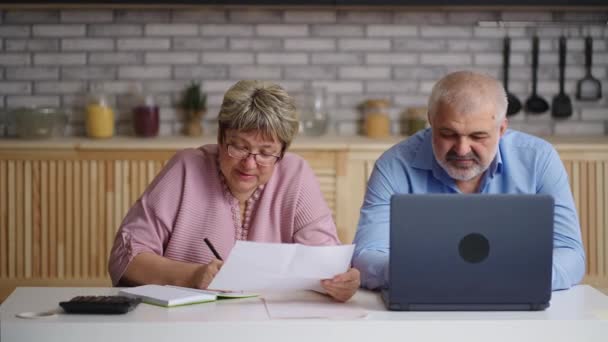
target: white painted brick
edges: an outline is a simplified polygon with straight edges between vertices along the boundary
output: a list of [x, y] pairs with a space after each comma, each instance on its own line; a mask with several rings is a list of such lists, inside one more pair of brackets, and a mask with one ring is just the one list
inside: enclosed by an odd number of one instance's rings
[[[538, 123], [552, 124], [553, 120], [550, 113], [551, 113], [551, 109], [549, 107], [549, 110], [543, 113], [528, 113], [525, 109], [525, 101], [523, 111], [524, 111], [525, 121], [529, 124], [535, 124], [533, 123], [540, 124]], [[546, 99], [548, 99], [549, 105], [551, 104], [551, 100], [549, 97], [541, 96], [542, 97]]]
[[122, 23], [124, 22], [135, 23], [166, 22], [169, 22], [170, 20], [171, 11], [165, 10], [115, 10], [115, 21]]
[[[522, 51], [530, 54], [532, 49], [532, 38], [523, 38], [521, 39], [511, 39], [511, 51], [513, 52], [518, 51]], [[544, 39], [542, 36], [539, 40], [539, 50], [542, 54], [542, 52], [551, 51], [553, 50], [552, 45], [552, 41], [548, 39]]]
[[593, 57], [593, 61], [594, 65], [608, 65], [608, 53], [594, 53]]
[[112, 22], [113, 18], [113, 14], [112, 10], [93, 10], [89, 9], [87, 10], [62, 10], [60, 14], [60, 21], [64, 23], [95, 23]]
[[218, 36], [222, 37], [245, 36], [253, 36], [254, 32], [254, 27], [251, 25], [242, 25], [230, 24], [226, 25], [210, 24], [203, 24], [200, 28], [200, 34], [204, 36]]
[[240, 50], [263, 51], [267, 51], [278, 50], [282, 48], [282, 43], [281, 39], [264, 38], [260, 39], [246, 39], [230, 38], [230, 50]]
[[394, 49], [399, 51], [423, 52], [428, 51], [442, 51], [446, 50], [447, 44], [445, 40], [437, 39], [396, 39], [393, 41], [394, 45]]
[[111, 37], [118, 36], [116, 37], [143, 36], [143, 26], [134, 24], [94, 24], [88, 26], [88, 32], [90, 36], [96, 36]]
[[190, 80], [195, 79], [222, 79], [226, 78], [228, 74], [227, 67], [223, 66], [182, 66], [174, 66], [174, 79]]
[[411, 107], [415, 106], [417, 107], [426, 106], [428, 102], [428, 95], [415, 95], [401, 94], [397, 94], [392, 97], [392, 101], [394, 106], [402, 108], [405, 107]]
[[357, 122], [355, 121], [341, 121], [337, 123], [337, 130], [339, 135], [342, 136], [354, 136], [359, 134], [359, 127]]
[[36, 82], [34, 85], [34, 92], [37, 94], [42, 94], [46, 95], [53, 94], [73, 94], [79, 92], [86, 93], [86, 82], [80, 82], [76, 81], [48, 82], [44, 81], [42, 82]]
[[254, 57], [255, 57], [253, 53], [239, 52], [217, 52], [219, 53], [211, 52], [207, 53], [201, 53], [201, 60], [203, 64], [227, 64], [231, 65], [240, 64], [254, 64]]
[[0, 81], [0, 94], [7, 95], [18, 95], [29, 94], [31, 91], [31, 86], [29, 82], [12, 82]]
[[[608, 120], [608, 108], [604, 107], [600, 107], [598, 108], [582, 108], [581, 113], [581, 119], [585, 121], [604, 121]], [[574, 104], [577, 106], [580, 105], [585, 104], [587, 104], [583, 102], [579, 102]]]
[[0, 66], [6, 66], [25, 65], [29, 65], [30, 63], [30, 58], [29, 54], [23, 53], [4, 53], [0, 54]]
[[77, 38], [75, 39], [62, 39], [61, 44], [62, 50], [67, 51], [87, 51], [114, 50], [114, 42], [112, 39], [98, 38]]
[[554, 130], [556, 135], [605, 135], [605, 127], [604, 122], [563, 122], [559, 121], [555, 123]]
[[166, 64], [170, 65], [183, 64], [196, 64], [199, 62], [198, 53], [190, 52], [151, 52], [145, 54], [145, 64]]
[[287, 79], [308, 80], [324, 80], [335, 79], [337, 75], [337, 71], [335, 67], [327, 66], [293, 66], [285, 69], [285, 77], [283, 77]]
[[290, 23], [336, 23], [336, 11], [328, 11], [320, 10], [316, 11], [310, 10], [289, 10], [284, 12], [284, 18], [285, 22]]
[[193, 36], [198, 34], [199, 29], [198, 25], [194, 24], [146, 24], [144, 30], [145, 35], [150, 36]]
[[483, 21], [499, 21], [499, 14], [496, 12], [486, 11], [470, 12], [454, 11], [447, 13], [447, 23], [452, 24], [461, 24], [477, 25], [478, 22]]
[[390, 50], [391, 46], [391, 41], [388, 39], [350, 39], [347, 38], [343, 39], [338, 39], [338, 50], [349, 51], [370, 51], [374, 52], [381, 51], [386, 51]]
[[0, 37], [28, 37], [30, 34], [30, 27], [26, 25], [0, 25]]
[[170, 39], [164, 38], [136, 38], [131, 39], [117, 39], [117, 49], [120, 50], [168, 50], [170, 47]]
[[227, 38], [187, 38], [177, 37], [173, 39], [173, 50], [213, 50], [226, 49], [227, 45]]
[[363, 37], [365, 33], [363, 26], [359, 25], [343, 25], [335, 24], [327, 25], [321, 24], [317, 24], [312, 26], [312, 36], [324, 36], [347, 37]]
[[257, 64], [285, 65], [289, 65], [308, 64], [308, 58], [307, 54], [303, 53], [260, 53], [257, 57]]
[[604, 11], [565, 11], [563, 12], [559, 12], [559, 20], [563, 21], [586, 22], [604, 22], [608, 21], [608, 12]]
[[295, 81], [275, 80], [271, 80], [271, 82], [273, 82], [279, 85], [292, 95], [297, 92], [301, 92], [309, 83], [310, 82], [304, 81]]
[[433, 81], [424, 81], [420, 82], [419, 89], [419, 93], [425, 95], [430, 95], [431, 91], [437, 80]]
[[234, 10], [229, 12], [228, 15], [230, 22], [237, 23], [279, 23], [282, 21], [283, 15], [281, 11], [277, 10], [257, 10], [250, 9], [246, 10]]
[[127, 53], [123, 52], [111, 53], [101, 53], [97, 52], [99, 53], [90, 54], [88, 63], [94, 65], [115, 65], [138, 64], [143, 64], [143, 55], [136, 53]]
[[201, 23], [223, 23], [227, 22], [227, 18], [226, 11], [218, 9], [189, 9], [185, 10], [172, 10], [172, 22], [179, 23], [185, 22], [187, 23], [191, 22], [200, 24]]
[[334, 39], [316, 38], [288, 38], [290, 39], [285, 39], [284, 44], [285, 50], [311, 51], [316, 51], [335, 50], [336, 44]]
[[375, 24], [388, 23], [393, 22], [393, 13], [386, 11], [371, 11], [368, 10], [364, 11], [338, 11], [337, 16], [337, 22], [340, 23], [365, 24]]
[[418, 86], [417, 82], [413, 81], [365, 81], [366, 85], [365, 88], [367, 93], [400, 93], [402, 94], [413, 93], [417, 91]]
[[[498, 53], [477, 53], [473, 55], [474, 59], [474, 64], [479, 65], [483, 65], [502, 66], [503, 62], [503, 58], [502, 54]], [[510, 55], [510, 65], [526, 65], [524, 55], [519, 54], [515, 55]]]
[[482, 52], [493, 51], [502, 52], [503, 43], [501, 39], [493, 39], [489, 40], [479, 39], [472, 40], [458, 39], [452, 39], [447, 42], [447, 50], [452, 52], [469, 51], [477, 51]]
[[425, 53], [420, 55], [420, 60], [421, 64], [428, 65], [470, 65], [472, 62], [472, 56], [467, 54], [455, 53], [433, 54]]
[[370, 53], [366, 55], [366, 64], [377, 65], [379, 64], [384, 65], [409, 65], [416, 64], [418, 60], [416, 54], [394, 53]]
[[339, 67], [339, 77], [342, 79], [390, 79], [390, 67], [375, 67], [353, 66]]
[[414, 66], [410, 67], [394, 67], [394, 75], [396, 79], [414, 79], [418, 80], [422, 79], [429, 80], [437, 80], [446, 74], [446, 69], [441, 66]]
[[273, 79], [277, 79], [281, 78], [281, 71], [280, 67], [262, 66], [231, 66], [229, 72], [229, 77], [235, 79], [259, 79], [264, 80]]
[[59, 11], [53, 10], [7, 10], [4, 14], [4, 23], [55, 23], [59, 22]]
[[120, 79], [171, 79], [171, 68], [162, 66], [147, 67], [135, 66], [125, 66], [123, 67], [119, 67], [118, 71], [118, 75]]
[[432, 38], [432, 37], [439, 38], [468, 38], [472, 37], [472, 28], [464, 26], [420, 26], [420, 33], [421, 37], [425, 37]]
[[129, 93], [133, 91], [135, 82], [127, 81], [105, 81], [100, 83], [102, 87], [105, 94], [110, 95], [114, 94], [115, 95], [123, 95]]
[[24, 96], [14, 95], [10, 95], [5, 98], [7, 108], [8, 107], [11, 108], [27, 106], [59, 106], [60, 102], [60, 98], [56, 96], [29, 96], [31, 95]]
[[55, 25], [51, 24], [47, 25], [39, 24], [34, 24], [32, 32], [34, 37], [40, 37], [61, 37], [59, 38], [70, 37], [85, 36], [85, 25], [77, 24], [69, 24]]
[[[509, 121], [509, 128], [527, 133], [533, 135], [542, 137], [543, 136], [548, 136], [553, 134], [553, 131], [551, 122], [540, 123], [520, 122], [513, 122]], [[520, 113], [516, 115], [517, 117], [523, 113]]]
[[552, 21], [553, 17], [552, 13], [547, 11], [505, 11], [501, 13], [501, 20], [506, 21], [533, 21], [531, 22], [540, 21]]
[[271, 24], [256, 25], [256, 31], [258, 36], [281, 37], [303, 37], [309, 35], [309, 29], [307, 25]]
[[59, 69], [55, 67], [12, 67], [5, 70], [5, 80], [51, 80], [58, 79], [59, 75]]
[[313, 81], [312, 85], [316, 87], [325, 87], [328, 93], [333, 93], [338, 94], [361, 93], [363, 92], [363, 82], [359, 81]]
[[4, 47], [6, 51], [43, 51], [50, 52], [59, 50], [59, 39], [4, 39]]
[[444, 12], [422, 11], [404, 11], [400, 12], [395, 12], [395, 23], [418, 24], [447, 24], [447, 14]]
[[556, 38], [562, 35], [571, 36], [576, 36], [580, 35], [580, 31], [578, 27], [571, 27], [565, 26], [567, 27], [540, 27], [536, 30], [539, 37], [546, 38]]
[[368, 25], [367, 28], [367, 35], [371, 37], [416, 37], [418, 34], [418, 27], [410, 25]]
[[94, 66], [88, 66], [86, 67], [62, 67], [61, 71], [61, 75], [62, 79], [67, 80], [111, 80], [115, 78], [116, 74], [116, 67]]
[[34, 53], [34, 64], [37, 65], [86, 65], [86, 53]]
[[526, 36], [526, 32], [524, 28], [509, 28], [508, 31], [501, 27], [473, 27], [473, 33], [474, 37], [483, 38], [489, 38], [500, 39], [504, 37], [508, 33], [509, 36], [513, 38], [518, 38]]
[[353, 53], [313, 53], [311, 56], [313, 65], [333, 64], [337, 65], [356, 64], [362, 64], [365, 57], [361, 54]]
[[222, 93], [226, 92], [230, 87], [234, 85], [237, 81], [231, 80], [219, 80], [215, 81], [204, 81], [202, 85], [202, 90], [209, 93], [215, 92]]
[[184, 81], [164, 80], [162, 81], [148, 81], [143, 84], [144, 91], [148, 93], [178, 93], [184, 90], [187, 85]]

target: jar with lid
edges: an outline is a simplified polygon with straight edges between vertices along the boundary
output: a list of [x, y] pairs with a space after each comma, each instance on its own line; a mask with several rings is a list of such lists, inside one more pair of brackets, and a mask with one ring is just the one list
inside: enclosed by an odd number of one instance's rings
[[328, 115], [326, 103], [326, 92], [324, 87], [309, 87], [304, 89], [304, 90], [300, 97], [300, 103], [299, 103], [301, 127], [303, 134], [311, 136], [319, 136], [325, 134], [328, 126]]
[[153, 137], [158, 135], [159, 127], [159, 109], [155, 102], [154, 97], [150, 94], [143, 94], [141, 90], [141, 85], [139, 85], [134, 95], [134, 106], [132, 112], [133, 130], [134, 128], [135, 135], [142, 137]]
[[113, 136], [114, 132], [114, 112], [109, 104], [106, 96], [101, 90], [101, 86], [95, 85], [90, 93], [86, 110], [86, 130], [87, 136], [94, 138], [109, 138]]
[[364, 102], [364, 130], [366, 135], [371, 138], [384, 138], [390, 136], [390, 127], [391, 123], [388, 111], [389, 104], [389, 100], [385, 99], [371, 99]]
[[427, 127], [427, 107], [410, 107], [403, 113], [401, 125], [402, 130], [402, 134], [409, 136], [413, 135], [417, 132]]

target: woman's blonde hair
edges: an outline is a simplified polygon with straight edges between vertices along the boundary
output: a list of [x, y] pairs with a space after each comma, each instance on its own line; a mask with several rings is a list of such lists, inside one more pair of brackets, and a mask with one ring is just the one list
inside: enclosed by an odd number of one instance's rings
[[273, 83], [254, 80], [242, 80], [233, 85], [225, 94], [218, 116], [219, 127], [218, 140], [220, 144], [224, 144], [227, 130], [245, 131], [258, 131], [266, 138], [277, 138], [282, 144], [282, 155], [290, 144], [298, 131], [299, 126], [294, 99], [281, 87]]

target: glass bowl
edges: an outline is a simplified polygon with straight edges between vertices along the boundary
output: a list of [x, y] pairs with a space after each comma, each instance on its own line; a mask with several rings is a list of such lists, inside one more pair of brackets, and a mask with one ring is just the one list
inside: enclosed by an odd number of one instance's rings
[[27, 108], [19, 108], [12, 111], [16, 122], [16, 131], [18, 137], [26, 139], [40, 139], [49, 138], [55, 136], [63, 136], [67, 122], [67, 116], [61, 109], [54, 107], [31, 107]]

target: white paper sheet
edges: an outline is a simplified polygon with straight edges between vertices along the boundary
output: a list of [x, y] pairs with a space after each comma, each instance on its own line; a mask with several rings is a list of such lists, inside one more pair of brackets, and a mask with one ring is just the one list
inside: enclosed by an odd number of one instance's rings
[[308, 290], [323, 291], [320, 285], [320, 280], [329, 279], [338, 274], [346, 272], [349, 268], [355, 245], [327, 246], [307, 246], [299, 244], [258, 243], [238, 240], [229, 257], [211, 283], [208, 288], [213, 289], [236, 291], [293, 290]]
[[264, 295], [263, 300], [270, 319], [336, 319], [340, 320], [349, 319], [359, 319], [364, 318], [368, 315], [366, 310], [358, 306], [353, 302], [339, 303], [326, 296], [310, 291], [296, 291], [288, 295], [268, 294]]

